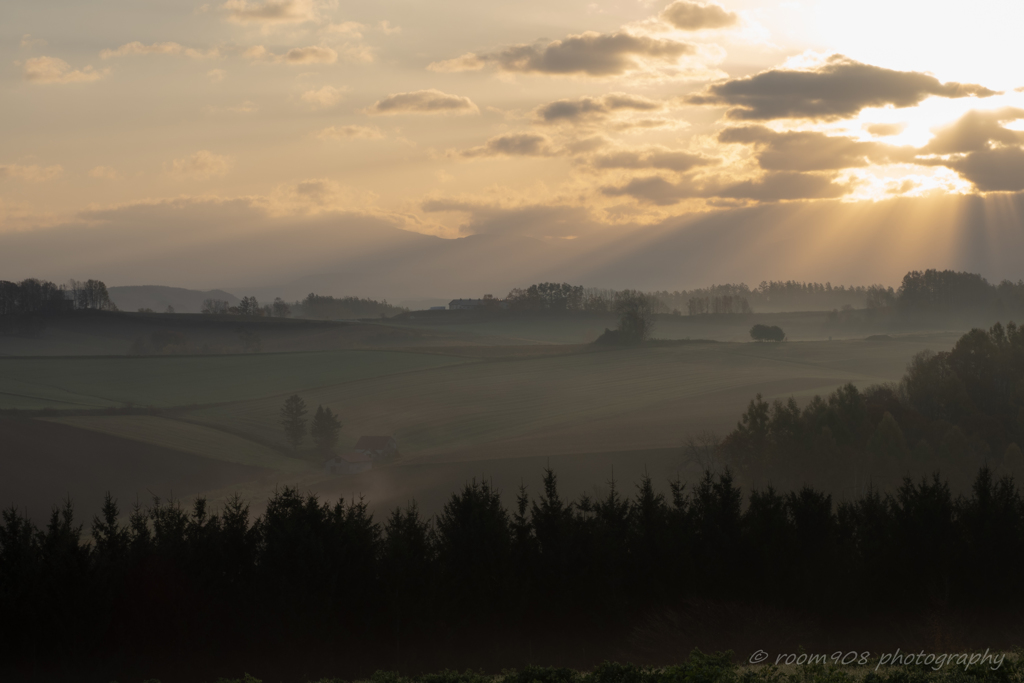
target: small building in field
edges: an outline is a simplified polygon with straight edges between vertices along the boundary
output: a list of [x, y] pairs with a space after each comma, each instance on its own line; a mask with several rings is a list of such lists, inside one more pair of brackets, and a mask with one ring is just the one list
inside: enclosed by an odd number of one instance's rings
[[366, 471], [372, 468], [373, 461], [372, 457], [364, 453], [356, 451], [351, 451], [337, 455], [326, 461], [325, 466], [326, 471], [332, 474], [355, 473]]
[[449, 310], [476, 310], [482, 308], [485, 304], [483, 299], [453, 299], [448, 306]]
[[397, 441], [393, 436], [361, 436], [355, 445], [352, 451], [367, 455], [374, 461], [389, 459], [398, 456]]

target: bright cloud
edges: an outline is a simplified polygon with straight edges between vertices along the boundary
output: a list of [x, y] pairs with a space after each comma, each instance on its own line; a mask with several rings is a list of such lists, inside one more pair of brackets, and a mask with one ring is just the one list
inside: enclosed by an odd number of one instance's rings
[[82, 69], [73, 69], [66, 61], [55, 57], [43, 56], [28, 59], [24, 62], [23, 73], [25, 80], [38, 83], [53, 83], [64, 84], [97, 81], [108, 74], [108, 70], [98, 71], [91, 66], [87, 66]]

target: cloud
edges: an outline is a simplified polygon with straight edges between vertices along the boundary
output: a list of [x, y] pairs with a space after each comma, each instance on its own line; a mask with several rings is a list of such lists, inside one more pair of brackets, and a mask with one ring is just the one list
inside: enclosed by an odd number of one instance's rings
[[1015, 192], [1024, 190], [1024, 151], [1019, 147], [1003, 147], [973, 152], [963, 157], [948, 161], [943, 164], [954, 170], [972, 183], [982, 192], [1000, 191]]
[[660, 169], [681, 172], [686, 172], [698, 167], [717, 164], [719, 160], [677, 150], [672, 150], [661, 146], [638, 150], [623, 150], [595, 156], [591, 162], [593, 167], [603, 169]]
[[332, 48], [324, 46], [310, 46], [302, 48], [293, 48], [282, 54], [274, 54], [261, 45], [256, 45], [248, 48], [242, 53], [242, 57], [255, 61], [264, 61], [276, 63], [285, 63], [290, 65], [327, 64], [335, 63], [338, 59], [338, 52]]
[[15, 178], [32, 182], [44, 182], [52, 180], [62, 175], [63, 169], [61, 165], [42, 166], [36, 165], [2, 164], [0, 167], [0, 180], [11, 179]]
[[332, 107], [342, 99], [345, 89], [327, 85], [317, 90], [310, 90], [303, 93], [300, 97], [301, 100], [315, 109], [322, 109]]
[[772, 69], [750, 77], [729, 80], [708, 86], [704, 92], [684, 98], [687, 103], [697, 105], [728, 106], [727, 118], [735, 120], [766, 120], [784, 118], [835, 119], [855, 116], [864, 108], [890, 105], [899, 108], [914, 106], [930, 96], [960, 98], [969, 96], [988, 97], [998, 93], [978, 85], [953, 82], [942, 83], [932, 76], [923, 73], [897, 71], [856, 62], [841, 55], [832, 55], [823, 63], [809, 70]]
[[675, 204], [685, 199], [698, 198], [716, 198], [755, 200], [761, 202], [771, 202], [788, 200], [840, 198], [853, 190], [852, 183], [837, 184], [835, 174], [818, 174], [791, 172], [769, 172], [759, 179], [732, 182], [715, 179], [699, 184], [688, 176], [675, 183], [658, 175], [634, 178], [623, 186], [604, 186], [600, 191], [607, 196], [628, 196], [642, 202], [662, 206]]
[[724, 144], [735, 143], [752, 145], [756, 150], [759, 165], [766, 170], [785, 171], [812, 171], [835, 170], [899, 161], [911, 161], [915, 151], [911, 148], [899, 148], [875, 142], [861, 142], [849, 137], [831, 136], [819, 132], [789, 131], [780, 133], [761, 126], [749, 126], [722, 130], [717, 139]]
[[646, 177], [634, 178], [624, 185], [619, 187], [609, 186], [601, 188], [601, 192], [606, 196], [628, 196], [643, 202], [663, 206], [675, 204], [687, 198], [693, 198], [701, 196], [699, 191], [688, 179], [678, 183], [669, 181], [659, 175]]
[[706, 4], [694, 2], [687, 0], [676, 0], [661, 13], [662, 20], [680, 30], [692, 31], [704, 29], [714, 29], [723, 28], [735, 25], [738, 21], [738, 16], [713, 3]]
[[216, 154], [207, 150], [200, 150], [191, 156], [173, 161], [170, 167], [171, 172], [176, 175], [189, 177], [195, 179], [207, 179], [224, 175], [230, 170], [232, 163], [230, 157]]
[[763, 202], [786, 200], [836, 198], [849, 193], [854, 188], [849, 184], [836, 184], [834, 175], [827, 175], [792, 172], [770, 172], [758, 180], [749, 180], [727, 185], [714, 192], [714, 196], [738, 199], [751, 199]]
[[410, 92], [393, 94], [378, 101], [370, 107], [367, 113], [378, 115], [413, 114], [474, 114], [479, 113], [478, 107], [467, 97], [448, 94], [436, 89], [427, 89]]
[[343, 35], [351, 37], [355, 39], [360, 39], [367, 27], [360, 23], [352, 21], [348, 21], [338, 24], [331, 23], [323, 29], [325, 32]]
[[148, 55], [153, 54], [177, 56], [182, 55], [196, 59], [204, 59], [220, 57], [220, 51], [216, 48], [211, 48], [205, 52], [192, 48], [187, 48], [175, 42], [154, 43], [150, 45], [146, 45], [138, 41], [134, 41], [120, 46], [116, 49], [105, 49], [100, 52], [101, 59], [134, 55]]
[[24, 61], [23, 72], [25, 80], [40, 83], [54, 83], [63, 84], [81, 82], [93, 82], [109, 74], [109, 70], [97, 71], [91, 66], [87, 66], [80, 70], [74, 69], [65, 61], [55, 57], [42, 56]]
[[903, 132], [907, 127], [907, 123], [877, 123], [873, 124], [864, 124], [863, 129], [872, 135], [880, 137], [891, 136], [897, 135]]
[[951, 125], [938, 129], [935, 136], [921, 151], [925, 154], [951, 154], [987, 150], [993, 142], [1005, 145], [1015, 145], [1024, 144], [1024, 133], [1003, 127], [1001, 124], [1024, 119], [1024, 109], [1008, 107], [988, 111], [971, 110]]
[[24, 34], [21, 39], [20, 43], [20, 47], [24, 48], [39, 47], [47, 45], [47, 41], [43, 39], [34, 38], [29, 34]]
[[983, 192], [996, 191], [1020, 191], [1024, 189], [1024, 131], [1009, 129], [1002, 124], [1024, 119], [1024, 109], [1006, 107], [989, 111], [970, 111], [951, 125], [938, 129], [932, 140], [919, 151], [922, 156], [916, 163], [933, 166], [945, 166], [955, 171]]
[[544, 135], [533, 133], [508, 133], [491, 138], [483, 145], [463, 151], [461, 155], [466, 158], [492, 156], [547, 156], [553, 154], [550, 139]]
[[381, 20], [378, 25], [380, 31], [386, 35], [394, 35], [402, 32], [402, 28], [398, 26], [392, 26], [388, 20]]
[[558, 100], [539, 107], [535, 110], [535, 116], [544, 123], [577, 123], [582, 121], [606, 118], [614, 112], [623, 111], [640, 111], [644, 112], [657, 111], [665, 108], [663, 103], [645, 97], [623, 93], [611, 93], [597, 97], [586, 97]]
[[207, 76], [210, 78], [211, 82], [217, 83], [221, 82], [226, 78], [227, 74], [226, 70], [220, 69], [214, 69], [207, 72]]
[[288, 51], [283, 57], [283, 61], [289, 64], [299, 65], [310, 64], [325, 64], [336, 63], [339, 54], [331, 48], [320, 46], [310, 46], [303, 48], [294, 48]]
[[486, 65], [487, 61], [472, 53], [467, 53], [458, 57], [447, 60], [430, 63], [427, 67], [428, 70], [436, 72], [455, 72], [474, 71], [483, 69]]
[[507, 72], [558, 75], [582, 75], [594, 77], [617, 76], [644, 69], [644, 62], [659, 62], [665, 64], [675, 64], [681, 57], [696, 54], [697, 46], [677, 41], [635, 35], [621, 31], [607, 34], [588, 32], [545, 44], [515, 45], [491, 54], [466, 54], [446, 62], [436, 62], [428, 67], [436, 71], [474, 70], [481, 68], [481, 64], [490, 63]]
[[89, 177], [97, 179], [112, 180], [118, 179], [119, 175], [114, 168], [107, 166], [96, 166], [88, 172]]
[[349, 139], [380, 139], [384, 137], [383, 132], [378, 128], [374, 126], [348, 125], [342, 126], [331, 126], [321, 131], [318, 135], [319, 138], [329, 140], [335, 140], [339, 141]]
[[315, 20], [318, 14], [312, 2], [301, 0], [287, 0], [259, 2], [250, 3], [246, 0], [228, 0], [221, 7], [231, 21], [238, 23], [278, 24], [285, 23], [299, 23]]
[[[558, 202], [546, 204], [542, 203], [513, 204], [497, 202], [489, 202], [476, 199], [438, 198], [424, 201], [420, 206], [424, 212], [455, 212], [468, 214], [468, 221], [459, 226], [459, 233], [464, 234], [527, 235], [537, 237], [570, 237], [590, 232], [601, 227], [586, 208]], [[545, 250], [546, 244], [538, 243], [538, 247]]]

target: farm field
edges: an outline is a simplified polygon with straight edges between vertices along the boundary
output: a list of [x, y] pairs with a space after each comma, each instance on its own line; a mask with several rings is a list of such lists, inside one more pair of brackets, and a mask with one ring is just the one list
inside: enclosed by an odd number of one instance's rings
[[[120, 452], [162, 453], [161, 458], [177, 458], [194, 483], [174, 490], [183, 495], [204, 491], [215, 503], [238, 491], [254, 503], [254, 509], [280, 485], [294, 485], [325, 497], [364, 495], [378, 513], [416, 498], [426, 513], [436, 512], [455, 488], [472, 479], [488, 478], [510, 495], [520, 483], [538, 487], [545, 466], [552, 466], [572, 493], [588, 491], [615, 476], [622, 486], [631, 486], [645, 471], [661, 484], [677, 476], [691, 480], [700, 473], [682, 459], [680, 447], [687, 436], [707, 429], [723, 434], [732, 428], [756, 392], [770, 399], [794, 396], [801, 400], [851, 381], [860, 387], [899, 379], [912, 355], [923, 349], [948, 350], [958, 335], [932, 334], [873, 339], [775, 344], [685, 342], [603, 350], [582, 346], [448, 347], [419, 351], [350, 351], [198, 357], [0, 359], [0, 399], [6, 407], [104, 408], [128, 405], [156, 407], [154, 415], [55, 414], [24, 422], [117, 441]], [[339, 449], [349, 448], [363, 434], [391, 434], [398, 439], [401, 460], [357, 475], [326, 475], [320, 465], [323, 458], [307, 442], [295, 452], [286, 445], [278, 418], [282, 402], [291, 393], [300, 393], [312, 413], [318, 405], [330, 406], [343, 420]], [[0, 474], [15, 491], [28, 455], [0, 459]], [[99, 457], [89, 471], [89, 480], [102, 481], [110, 460]], [[51, 484], [59, 488], [73, 474], [54, 467]], [[250, 473], [223, 479], [223, 467]], [[16, 448], [30, 448], [23, 439]]]
[[52, 507], [70, 498], [74, 505], [77, 523], [89, 524], [102, 505], [105, 493], [109, 491], [119, 502], [122, 512], [127, 513], [136, 501], [144, 505], [151, 503], [154, 496], [184, 498], [222, 489], [230, 490], [241, 486], [270, 480], [259, 486], [273, 488], [274, 472], [253, 466], [213, 460], [159, 445], [143, 443], [68, 425], [21, 418], [0, 418], [0, 500], [4, 509], [13, 506], [26, 511], [40, 522], [44, 522]]
[[94, 431], [133, 441], [159, 445], [178, 451], [213, 460], [256, 467], [283, 472], [306, 472], [311, 468], [307, 462], [284, 454], [277, 450], [220, 429], [198, 425], [181, 420], [147, 415], [127, 415], [107, 416], [101, 415], [57, 418], [49, 418], [44, 421]]
[[432, 368], [466, 362], [455, 356], [388, 351], [354, 351], [285, 354], [246, 354], [217, 356], [46, 358], [0, 358], [0, 409], [70, 409], [126, 407], [168, 407], [226, 402], [325, 385], [336, 385], [353, 380]]
[[[823, 341], [831, 339], [862, 339], [871, 335], [955, 332], [964, 333], [974, 325], [989, 326], [997, 320], [970, 321], [949, 319], [909, 322], [887, 318], [871, 319], [864, 310], [848, 317], [833, 316], [829, 311], [809, 312], [757, 313], [746, 315], [713, 315], [693, 316], [657, 315], [654, 327], [654, 338], [674, 340], [697, 339], [737, 342], [750, 342], [749, 329], [755, 324], [778, 325], [784, 329], [790, 341]], [[608, 328], [614, 329], [619, 321], [615, 315], [582, 314], [563, 316], [529, 315], [479, 315], [461, 312], [438, 311], [409, 313], [386, 321], [386, 327], [462, 336], [467, 339], [508, 339], [518, 344], [584, 344], [592, 342]]]
[[[898, 380], [913, 353], [926, 347], [949, 348], [952, 337], [902, 338], [878, 341], [814, 342], [773, 345], [698, 343], [570, 354], [562, 356], [505, 360], [495, 359], [414, 373], [353, 381], [344, 385], [326, 386], [300, 393], [309, 405], [328, 405], [345, 420], [341, 447], [350, 446], [360, 434], [394, 434], [406, 459], [484, 459], [528, 452], [545, 454], [673, 447], [688, 433], [704, 429], [729, 430], [754, 394], [807, 397], [851, 381], [860, 386]], [[190, 411], [190, 419], [284, 443], [274, 418], [281, 405], [277, 398], [236, 402]]]
[[361, 348], [394, 348], [521, 343], [480, 332], [441, 328], [409, 328], [370, 322], [351, 322], [190, 314], [175, 314], [78, 311], [73, 314], [51, 314], [8, 323], [11, 329], [0, 329], [0, 356], [122, 356], [132, 353], [138, 342], [152, 350], [154, 335], [170, 336], [187, 353], [234, 354], [255, 350], [246, 346], [243, 337], [258, 341], [258, 349], [265, 353], [322, 351]]

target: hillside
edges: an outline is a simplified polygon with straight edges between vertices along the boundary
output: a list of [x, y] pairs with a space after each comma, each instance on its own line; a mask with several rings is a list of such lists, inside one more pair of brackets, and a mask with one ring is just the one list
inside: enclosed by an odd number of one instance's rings
[[200, 313], [205, 299], [217, 299], [227, 301], [231, 305], [238, 304], [239, 298], [228, 292], [218, 289], [204, 291], [156, 285], [145, 285], [141, 286], [113, 286], [108, 288], [108, 294], [119, 310], [133, 312], [143, 308], [162, 313], [170, 306], [177, 313]]

